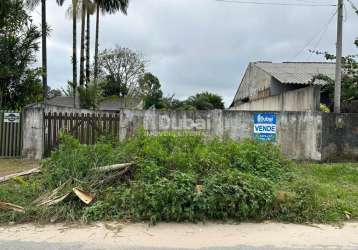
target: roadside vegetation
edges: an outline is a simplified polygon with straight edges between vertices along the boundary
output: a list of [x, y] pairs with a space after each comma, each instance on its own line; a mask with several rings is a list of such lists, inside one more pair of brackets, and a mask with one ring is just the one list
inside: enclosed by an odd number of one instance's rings
[[[323, 165], [315, 164], [297, 164], [285, 159], [275, 145], [250, 141], [237, 142], [230, 140], [209, 140], [198, 134], [179, 134], [169, 133], [153, 136], [140, 132], [133, 138], [120, 142], [105, 138], [93, 146], [79, 144], [77, 140], [67, 135], [62, 135], [59, 147], [48, 159], [43, 162], [42, 173], [28, 178], [16, 178], [0, 186], [0, 201], [11, 203], [24, 207], [25, 211], [21, 212], [4, 209], [0, 210], [0, 222], [4, 223], [12, 221], [19, 222], [40, 221], [45, 222], [114, 220], [160, 222], [160, 221], [195, 222], [211, 220], [230, 221], [260, 221], [270, 219], [301, 223], [312, 222], [330, 223], [358, 218], [358, 164], [346, 164]], [[94, 202], [88, 205], [80, 201], [71, 191], [75, 186], [97, 196]], [[98, 168], [116, 163], [134, 163], [121, 174], [114, 172], [97, 172]], [[62, 186], [58, 197], [64, 198], [54, 204], [39, 205], [38, 199]]]

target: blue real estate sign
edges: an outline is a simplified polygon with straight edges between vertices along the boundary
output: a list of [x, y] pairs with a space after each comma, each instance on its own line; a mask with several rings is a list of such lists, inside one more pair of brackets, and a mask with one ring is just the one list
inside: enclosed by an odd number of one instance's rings
[[277, 133], [276, 127], [276, 123], [277, 119], [276, 118], [276, 114], [271, 114], [265, 113], [257, 114], [254, 114], [254, 139], [258, 141], [275, 142]]

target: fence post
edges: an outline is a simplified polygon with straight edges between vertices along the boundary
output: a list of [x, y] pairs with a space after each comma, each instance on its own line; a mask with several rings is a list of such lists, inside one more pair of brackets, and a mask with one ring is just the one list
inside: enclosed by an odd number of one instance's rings
[[23, 114], [23, 143], [22, 156], [26, 158], [35, 159], [39, 160], [43, 158], [44, 152], [44, 111], [43, 107], [33, 107], [29, 108], [25, 108]]

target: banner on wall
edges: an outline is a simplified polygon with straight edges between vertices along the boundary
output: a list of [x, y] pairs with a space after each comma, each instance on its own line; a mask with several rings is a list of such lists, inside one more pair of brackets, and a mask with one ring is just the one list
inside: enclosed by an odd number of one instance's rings
[[20, 121], [20, 113], [4, 113], [4, 123], [19, 123]]
[[253, 136], [255, 140], [260, 141], [272, 142], [276, 142], [277, 134], [277, 123], [276, 114], [262, 113], [258, 113], [254, 114], [254, 132]]

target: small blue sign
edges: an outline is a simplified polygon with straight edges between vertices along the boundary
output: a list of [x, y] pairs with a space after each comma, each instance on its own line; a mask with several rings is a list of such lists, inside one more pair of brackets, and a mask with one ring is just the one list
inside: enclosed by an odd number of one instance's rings
[[276, 114], [260, 113], [262, 114], [254, 114], [254, 139], [258, 141], [274, 142], [276, 141], [277, 129], [277, 123]]

